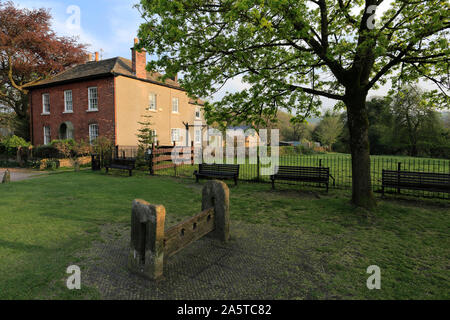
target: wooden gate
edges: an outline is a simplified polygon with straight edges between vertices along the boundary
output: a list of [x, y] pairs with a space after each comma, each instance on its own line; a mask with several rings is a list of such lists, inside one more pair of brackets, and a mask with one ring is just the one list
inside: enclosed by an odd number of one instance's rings
[[[154, 175], [156, 171], [170, 168], [174, 168], [175, 176], [176, 174], [176, 168], [183, 165], [187, 165], [186, 161], [190, 165], [194, 165], [194, 146], [193, 141], [190, 147], [176, 146], [174, 143], [174, 146], [161, 146], [153, 144], [149, 156], [149, 164], [150, 174]], [[184, 155], [189, 154], [188, 158], [177, 159], [181, 161], [179, 162], [173, 158], [173, 153], [176, 152], [180, 153], [184, 152]]]

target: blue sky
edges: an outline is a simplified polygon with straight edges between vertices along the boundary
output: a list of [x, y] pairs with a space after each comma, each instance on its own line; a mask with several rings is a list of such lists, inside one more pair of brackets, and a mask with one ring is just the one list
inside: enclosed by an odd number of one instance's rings
[[[90, 45], [89, 50], [93, 52], [103, 50], [103, 58], [105, 59], [118, 56], [122, 56], [126, 58], [130, 58], [130, 49], [133, 44], [133, 39], [137, 34], [138, 27], [143, 21], [137, 9], [133, 8], [134, 4], [138, 3], [138, 0], [33, 0], [14, 0], [14, 3], [21, 7], [34, 8], [48, 8], [53, 16], [52, 27], [58, 34], [68, 36], [75, 36], [79, 37], [80, 42], [85, 43]], [[74, 5], [80, 7], [80, 28], [76, 27], [72, 22], [73, 11], [67, 11]]]

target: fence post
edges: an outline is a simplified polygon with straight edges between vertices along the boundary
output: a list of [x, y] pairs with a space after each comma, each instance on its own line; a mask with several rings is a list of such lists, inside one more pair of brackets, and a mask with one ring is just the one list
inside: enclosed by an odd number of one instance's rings
[[117, 144], [115, 147], [115, 158], [118, 158], [119, 156], [119, 147]]
[[[177, 174], [177, 166], [175, 162], [174, 164], [174, 175], [176, 178]], [[173, 149], [171, 151], [176, 148], [176, 141], [173, 141]]]
[[230, 231], [229, 196], [229, 189], [225, 183], [221, 181], [215, 180], [211, 180], [205, 183], [202, 193], [202, 210], [206, 210], [213, 207], [214, 208], [215, 222], [215, 230], [211, 234], [211, 236], [222, 241], [228, 241], [230, 237]]
[[319, 167], [322, 167], [322, 159], [319, 159]]
[[[401, 166], [401, 162], [398, 162], [397, 179], [397, 185], [400, 186], [400, 176]], [[397, 188], [397, 193], [400, 194], [400, 187]]]
[[200, 154], [201, 152], [200, 159], [200, 163], [203, 164], [204, 160], [203, 149], [204, 151], [203, 139], [201, 143]]
[[154, 175], [154, 167], [153, 169], [154, 164], [153, 161], [155, 149], [154, 143], [152, 143], [151, 152], [149, 159], [149, 163], [150, 175]]
[[191, 166], [195, 165], [194, 164], [194, 141], [191, 141]]
[[145, 201], [137, 199], [133, 201], [131, 223], [131, 246], [128, 261], [128, 266], [131, 271], [153, 280], [160, 278], [163, 274], [164, 252], [164, 233], [165, 217], [166, 211], [164, 206], [160, 205], [152, 205]]
[[261, 181], [260, 180], [260, 146], [258, 142], [257, 149], [257, 182]]
[[20, 152], [21, 148], [20, 145], [18, 148], [17, 146], [16, 155], [16, 162], [19, 163], [19, 166], [23, 166], [21, 164], [21, 156]]

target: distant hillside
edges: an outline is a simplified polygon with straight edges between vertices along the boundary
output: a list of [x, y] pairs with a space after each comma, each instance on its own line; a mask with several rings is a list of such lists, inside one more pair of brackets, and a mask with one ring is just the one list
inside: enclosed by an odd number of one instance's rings
[[321, 120], [321, 118], [308, 118], [306, 119], [308, 123], [313, 124], [318, 124]]
[[445, 111], [447, 112], [441, 112], [442, 118], [442, 119], [447, 120], [445, 119], [450, 119], [450, 111]]

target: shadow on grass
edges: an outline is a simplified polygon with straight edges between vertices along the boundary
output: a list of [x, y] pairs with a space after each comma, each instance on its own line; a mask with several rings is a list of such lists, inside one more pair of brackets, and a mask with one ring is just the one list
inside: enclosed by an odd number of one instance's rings
[[34, 252], [34, 250], [45, 250], [45, 248], [41, 246], [28, 244], [23, 243], [16, 241], [13, 242], [0, 239], [0, 247], [16, 250], [23, 251]]

